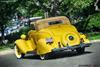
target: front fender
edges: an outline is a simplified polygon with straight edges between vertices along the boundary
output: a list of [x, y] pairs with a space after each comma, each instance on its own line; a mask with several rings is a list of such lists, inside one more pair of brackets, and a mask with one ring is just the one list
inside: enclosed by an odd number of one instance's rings
[[31, 42], [33, 41], [29, 40], [27, 40], [19, 39], [15, 41], [16, 46], [19, 48], [20, 52], [25, 54], [29, 51], [32, 51], [36, 49], [36, 45]]
[[16, 46], [19, 48], [20, 52], [25, 54], [27, 51], [27, 47], [25, 45], [25, 40], [21, 39], [19, 39], [15, 41]]

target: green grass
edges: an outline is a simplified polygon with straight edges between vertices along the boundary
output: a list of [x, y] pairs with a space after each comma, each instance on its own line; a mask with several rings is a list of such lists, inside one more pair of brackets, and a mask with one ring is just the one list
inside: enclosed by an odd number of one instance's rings
[[6, 46], [0, 46], [0, 51], [2, 51], [10, 48]]
[[100, 39], [100, 32], [94, 32], [90, 33], [87, 33], [89, 39], [92, 40]]
[[10, 48], [13, 49], [14, 47], [14, 43], [9, 43], [11, 44], [1, 45], [0, 47], [0, 51], [2, 51]]
[[93, 35], [95, 36], [90, 36], [89, 39], [92, 40], [100, 39], [100, 35]]

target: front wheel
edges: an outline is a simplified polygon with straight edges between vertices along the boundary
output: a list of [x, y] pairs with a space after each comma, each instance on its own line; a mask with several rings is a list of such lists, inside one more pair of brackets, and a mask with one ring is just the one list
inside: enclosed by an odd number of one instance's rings
[[23, 58], [25, 54], [22, 54], [17, 46], [15, 44], [14, 50], [15, 48], [15, 54], [17, 58], [18, 59], [19, 59]]
[[85, 47], [81, 48], [78, 48], [76, 49], [77, 53], [81, 54], [85, 52]]

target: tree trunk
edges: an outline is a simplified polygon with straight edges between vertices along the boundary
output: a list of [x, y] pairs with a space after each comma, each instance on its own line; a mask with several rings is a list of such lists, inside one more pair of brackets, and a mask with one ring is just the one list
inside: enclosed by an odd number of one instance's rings
[[1, 46], [3, 43], [4, 45], [3, 40], [5, 40], [4, 31], [4, 27], [2, 25], [1, 30]]
[[95, 4], [94, 2], [95, 10], [96, 11], [100, 11], [99, 5], [98, 5], [100, 2], [100, 0], [96, 0]]
[[44, 12], [44, 17], [47, 18], [49, 17], [48, 12]]

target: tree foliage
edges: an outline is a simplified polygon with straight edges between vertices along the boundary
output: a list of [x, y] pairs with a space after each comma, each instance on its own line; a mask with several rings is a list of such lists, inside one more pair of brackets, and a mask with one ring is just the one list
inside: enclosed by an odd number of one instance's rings
[[[12, 2], [8, 3], [10, 2], [0, 1], [0, 30], [2, 34], [2, 39], [4, 39], [4, 32], [6, 25], [13, 15], [16, 10], [14, 9], [18, 6], [14, 5], [14, 3]], [[2, 40], [1, 39], [1, 41], [2, 41]]]
[[34, 0], [35, 4], [39, 7], [45, 12], [43, 13], [47, 13], [48, 16], [55, 16], [60, 15], [73, 16], [77, 15], [83, 11], [83, 9], [84, 9], [91, 5], [93, 1], [94, 0]]
[[87, 27], [88, 26], [87, 30], [88, 29], [91, 29], [95, 27], [99, 26], [99, 16], [100, 18], [98, 11], [99, 13], [100, 8], [100, 4], [99, 6], [100, 0], [9, 0], [5, 1], [1, 0], [0, 3], [0, 31], [2, 32], [2, 36], [4, 36], [4, 30], [6, 26], [7, 23], [10, 23], [8, 22], [15, 14], [15, 13], [20, 16], [22, 15], [23, 16], [27, 16], [31, 17], [36, 16], [44, 16], [45, 18], [47, 17], [58, 16], [63, 15], [69, 17], [72, 21], [73, 22], [75, 21], [81, 23], [77, 26], [82, 27], [83, 27], [83, 29]]
[[97, 14], [93, 14], [90, 18], [88, 22], [89, 22], [87, 29], [93, 31], [99, 31], [100, 29], [100, 13], [95, 13]]

